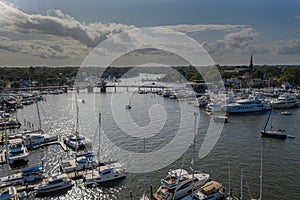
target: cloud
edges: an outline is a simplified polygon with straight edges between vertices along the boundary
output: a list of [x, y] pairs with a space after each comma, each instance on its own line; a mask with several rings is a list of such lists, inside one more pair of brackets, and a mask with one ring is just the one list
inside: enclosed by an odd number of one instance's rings
[[238, 51], [245, 50], [245, 48], [249, 48], [251, 46], [256, 42], [259, 35], [257, 31], [256, 31], [252, 28], [246, 28], [236, 32], [230, 33], [225, 35], [224, 38], [215, 42], [207, 43], [209, 42], [203, 42], [202, 44], [205, 49], [210, 53], [216, 55], [220, 55], [230, 53], [234, 51]]
[[46, 15], [34, 14], [28, 14], [18, 9], [11, 4], [0, 0], [0, 26], [1, 24], [0, 31], [4, 32], [9, 31], [15, 31], [19, 33], [39, 33], [59, 36], [66, 37], [70, 37], [83, 43], [90, 47], [94, 47], [100, 42], [104, 40], [111, 35], [117, 33], [134, 28], [134, 26], [123, 24], [111, 23], [107, 24], [97, 23], [93, 23], [85, 24], [78, 21], [76, 19], [60, 10], [50, 11]]
[[229, 25], [211, 24], [197, 24], [193, 25], [189, 24], [179, 24], [177, 25], [163, 26], [164, 28], [168, 28], [173, 30], [182, 32], [189, 33], [203, 31], [218, 31], [231, 32], [235, 32], [248, 27], [250, 26], [246, 25]]
[[13, 41], [8, 38], [4, 37], [0, 37], [0, 50], [3, 50], [14, 53], [23, 53], [29, 55], [38, 57], [44, 59], [49, 59], [47, 58], [56, 59], [65, 59], [80, 56], [88, 53], [89, 49], [84, 47], [84, 45], [80, 45], [80, 43], [72, 39], [63, 39], [59, 38], [58, 40], [54, 37], [48, 39], [51, 39], [47, 41], [45, 40], [21, 40]]
[[274, 44], [274, 53], [278, 55], [293, 55], [300, 54], [300, 39], [292, 39], [294, 40], [289, 40], [279, 41]]
[[295, 17], [295, 18], [300, 19], [300, 15], [296, 16]]

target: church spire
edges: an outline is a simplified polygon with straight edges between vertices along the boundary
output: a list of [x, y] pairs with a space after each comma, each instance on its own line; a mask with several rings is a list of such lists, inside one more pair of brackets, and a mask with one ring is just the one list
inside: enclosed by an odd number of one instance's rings
[[250, 62], [249, 67], [249, 68], [252, 72], [253, 70], [253, 57], [251, 52]]

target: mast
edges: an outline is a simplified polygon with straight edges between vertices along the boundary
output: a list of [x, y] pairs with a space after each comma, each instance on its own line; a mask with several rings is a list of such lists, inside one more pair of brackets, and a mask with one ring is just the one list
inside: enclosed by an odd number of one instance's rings
[[144, 138], [144, 150], [143, 148], [144, 152], [144, 170], [143, 168], [144, 172], [143, 179], [144, 179], [143, 187], [144, 195], [143, 193], [144, 200], [146, 195], [145, 189], [146, 191], [146, 176], [145, 172], [146, 166], [146, 138]]
[[77, 137], [79, 133], [79, 115], [78, 117], [79, 113], [79, 106], [78, 105], [76, 92], [75, 91], [75, 96], [76, 110], [76, 124], [75, 129]]
[[269, 113], [268, 117], [265, 123], [263, 130], [265, 131], [269, 121], [272, 113], [272, 108]]
[[260, 157], [261, 155], [260, 162], [261, 160], [260, 167], [260, 195], [259, 200], [262, 200], [262, 183], [263, 179], [262, 181], [263, 175], [263, 171], [262, 173], [263, 167], [263, 147], [261, 147], [261, 153]]
[[194, 112], [194, 133], [193, 148], [193, 155], [192, 170], [193, 170], [192, 175], [192, 198], [194, 194], [193, 195], [194, 191], [194, 176], [195, 172], [194, 168], [195, 164], [194, 165], [195, 161], [195, 147], [196, 139], [196, 135], [197, 129], [196, 131], [197, 119], [197, 114], [198, 116], [197, 112]]
[[5, 137], [5, 141], [6, 147], [5, 145], [6, 151], [6, 162], [8, 167], [9, 167], [8, 154], [8, 135], [6, 129], [6, 102], [4, 105], [4, 129]]
[[241, 176], [240, 189], [240, 200], [244, 199], [243, 198], [243, 170], [241, 170]]
[[[40, 115], [38, 103], [37, 98], [36, 99], [36, 104], [38, 117], [39, 123], [39, 129], [42, 130], [42, 125]], [[42, 131], [42, 133], [43, 133], [43, 132]]]
[[98, 153], [99, 155], [98, 154], [99, 164], [100, 162], [101, 148], [100, 149], [101, 145], [101, 113], [99, 113], [99, 120], [98, 118], [99, 122], [99, 148]]
[[230, 198], [231, 196], [231, 172], [230, 165], [230, 161], [228, 161], [228, 194]]

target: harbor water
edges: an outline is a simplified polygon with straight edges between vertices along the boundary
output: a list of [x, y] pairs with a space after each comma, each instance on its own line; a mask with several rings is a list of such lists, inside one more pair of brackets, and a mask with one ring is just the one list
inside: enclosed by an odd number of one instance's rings
[[[79, 131], [93, 141], [94, 145], [93, 151], [99, 151], [100, 142], [100, 161], [118, 160], [130, 169], [126, 178], [116, 182], [99, 186], [85, 187], [82, 180], [77, 180], [73, 188], [67, 192], [62, 194], [54, 194], [54, 200], [59, 195], [59, 199], [116, 199], [125, 200], [130, 199], [130, 191], [134, 199], [140, 199], [145, 190], [149, 195], [151, 184], [154, 192], [160, 186], [160, 179], [166, 176], [169, 169], [183, 168], [190, 172], [190, 168], [193, 156], [193, 146], [192, 142], [170, 147], [174, 149], [153, 159], [146, 158], [142, 159], [124, 156], [122, 151], [138, 153], [142, 155], [143, 151], [150, 152], [164, 149], [173, 139], [180, 128], [180, 121], [185, 120], [182, 129], [189, 134], [194, 131], [194, 112], [198, 113], [198, 123], [196, 141], [196, 151], [195, 170], [209, 173], [211, 178], [220, 182], [228, 189], [228, 162], [230, 162], [231, 170], [231, 188], [234, 194], [240, 194], [240, 173], [242, 169], [244, 174], [243, 194], [245, 199], [259, 198], [260, 158], [260, 150], [263, 146], [263, 199], [273, 200], [278, 199], [283, 200], [300, 199], [300, 116], [300, 109], [292, 109], [292, 115], [284, 116], [280, 114], [281, 110], [274, 110], [272, 122], [275, 128], [285, 129], [288, 135], [295, 135], [295, 139], [280, 140], [271, 138], [260, 138], [260, 132], [268, 115], [267, 111], [263, 113], [229, 116], [229, 123], [224, 124], [222, 134], [214, 147], [207, 156], [202, 159], [198, 158], [198, 153], [206, 133], [211, 116], [206, 114], [204, 110], [197, 108], [185, 101], [180, 102], [176, 100], [162, 97], [154, 94], [141, 94], [130, 92], [106, 93], [88, 93], [84, 91], [80, 91], [77, 96], [79, 111]], [[75, 129], [76, 113], [74, 93], [70, 92], [62, 95], [46, 95], [46, 101], [39, 102], [42, 127], [45, 131], [63, 136]], [[43, 159], [47, 175], [59, 173], [59, 160], [72, 157], [73, 151], [64, 152], [59, 146], [53, 145], [41, 149], [30, 151], [28, 166], [40, 164]], [[17, 117], [21, 123], [30, 122], [37, 128], [39, 123], [36, 107], [33, 103], [17, 111]], [[125, 130], [131, 130], [132, 123], [146, 131], [139, 137], [137, 132], [130, 136]], [[2, 164], [0, 172], [1, 177], [18, 169], [7, 170], [6, 166]], [[101, 128], [102, 132], [99, 137], [98, 113], [102, 114]], [[124, 109], [129, 97], [132, 108], [128, 110]], [[166, 165], [162, 164], [167, 157], [175, 161]], [[144, 151], [143, 137], [147, 137]], [[162, 128], [151, 128], [150, 126], [162, 126]], [[116, 150], [115, 146], [120, 148], [122, 150]], [[145, 171], [145, 185], [143, 171]], [[128, 166], [130, 162], [134, 166]], [[137, 173], [132, 172], [135, 168]], [[156, 167], [160, 168], [152, 171]]]

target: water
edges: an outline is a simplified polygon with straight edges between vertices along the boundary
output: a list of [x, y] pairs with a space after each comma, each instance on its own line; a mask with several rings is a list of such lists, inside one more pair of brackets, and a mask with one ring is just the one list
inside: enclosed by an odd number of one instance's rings
[[[111, 94], [104, 94], [96, 93], [90, 94], [81, 91], [78, 96], [80, 131], [94, 141], [95, 145], [94, 151], [98, 151], [99, 142], [98, 123], [97, 116], [100, 111], [102, 116], [101, 157], [102, 161], [118, 159], [125, 164], [131, 163], [137, 171], [150, 171], [152, 167], [158, 166], [168, 158], [176, 160], [162, 169], [146, 173], [146, 192], [150, 193], [150, 185], [153, 185], [153, 192], [159, 187], [161, 178], [166, 176], [168, 170], [183, 167], [191, 172], [190, 168], [193, 154], [190, 136], [193, 132], [194, 122], [193, 112], [199, 112], [199, 119], [198, 133], [196, 139], [196, 149], [197, 155], [203, 140], [210, 118], [205, 112], [194, 107], [186, 102], [180, 102], [151, 94], [143, 94], [120, 92], [111, 98]], [[228, 188], [228, 160], [231, 164], [231, 186], [234, 193], [239, 194], [240, 170], [244, 172], [253, 199], [259, 197], [260, 147], [264, 146], [263, 165], [263, 199], [300, 199], [300, 162], [299, 139], [300, 109], [292, 109], [292, 116], [282, 116], [279, 111], [275, 111], [273, 117], [274, 126], [285, 130], [289, 134], [294, 135], [296, 139], [279, 140], [270, 138], [260, 138], [260, 131], [267, 117], [267, 113], [249, 115], [229, 116], [229, 123], [225, 124], [221, 136], [213, 150], [203, 159], [196, 158], [195, 169], [211, 173], [211, 178], [221, 182]], [[81, 180], [77, 180], [75, 186], [65, 194], [61, 195], [58, 199], [128, 199], [131, 191], [134, 199], [139, 199], [144, 192], [143, 173], [128, 173], [127, 178], [105, 187], [94, 187], [86, 188]], [[73, 130], [76, 116], [73, 93], [59, 95], [47, 95], [45, 101], [39, 103], [43, 129], [47, 132], [64, 135]], [[58, 146], [51, 146], [30, 152], [29, 166], [40, 164], [44, 158], [47, 174], [59, 173], [59, 159], [71, 157], [72, 151], [66, 153]], [[163, 150], [164, 146], [168, 145], [177, 134], [182, 114], [187, 121], [182, 128], [183, 138], [181, 135], [182, 145], [173, 146], [167, 154], [162, 154], [156, 159], [150, 159], [150, 153], [143, 157], [143, 138], [136, 135], [125, 135], [120, 126], [124, 129], [132, 127], [130, 119], [145, 132], [140, 134], [146, 136], [146, 153]], [[30, 105], [21, 110], [17, 114], [20, 121], [28, 120], [38, 126], [38, 119], [35, 105]], [[131, 101], [132, 109], [126, 111], [127, 97], [133, 94]], [[250, 199], [245, 178], [244, 180], [244, 199]], [[0, 176], [7, 175], [6, 166], [0, 166]], [[125, 150], [136, 153], [136, 157], [126, 157]], [[115, 145], [122, 148], [118, 150], [109, 145], [108, 136]], [[151, 124], [154, 128], [147, 127], [152, 119], [155, 123]], [[184, 155], [180, 155], [180, 151], [184, 151], [188, 148]], [[81, 104], [81, 99], [85, 99], [85, 104]], [[111, 103], [115, 107], [112, 112]], [[165, 119], [165, 123], [159, 124]]]

